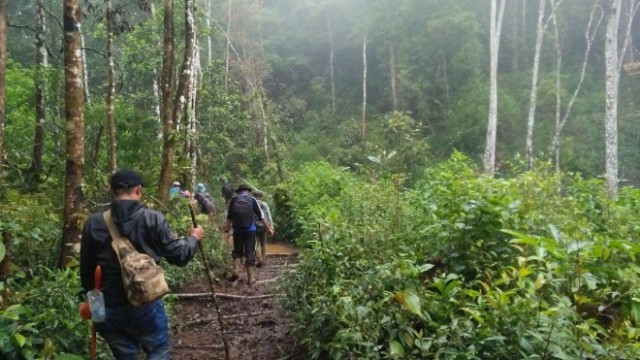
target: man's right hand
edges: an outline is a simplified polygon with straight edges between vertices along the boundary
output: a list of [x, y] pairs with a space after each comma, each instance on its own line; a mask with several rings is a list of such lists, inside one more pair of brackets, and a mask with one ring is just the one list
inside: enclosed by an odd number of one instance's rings
[[201, 241], [204, 237], [204, 229], [202, 228], [203, 227], [199, 225], [195, 227], [192, 227], [190, 230], [190, 236], [196, 237], [195, 238], [199, 241]]

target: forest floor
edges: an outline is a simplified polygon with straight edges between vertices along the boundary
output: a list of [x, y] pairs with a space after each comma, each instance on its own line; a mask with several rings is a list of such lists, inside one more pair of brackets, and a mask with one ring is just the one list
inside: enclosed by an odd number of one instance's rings
[[206, 279], [189, 284], [175, 293], [179, 300], [173, 305], [170, 324], [171, 328], [172, 360], [192, 360], [225, 359], [225, 348], [221, 329], [224, 329], [230, 360], [300, 360], [309, 358], [296, 344], [288, 329], [288, 320], [285, 312], [279, 304], [276, 289], [285, 272], [296, 267], [298, 251], [289, 245], [279, 244], [268, 244], [267, 252], [268, 258], [267, 263], [257, 270], [257, 284], [250, 289], [247, 285], [245, 272], [235, 283], [221, 278], [213, 285], [216, 295], [216, 303], [220, 311], [221, 319], [218, 318], [209, 283]]

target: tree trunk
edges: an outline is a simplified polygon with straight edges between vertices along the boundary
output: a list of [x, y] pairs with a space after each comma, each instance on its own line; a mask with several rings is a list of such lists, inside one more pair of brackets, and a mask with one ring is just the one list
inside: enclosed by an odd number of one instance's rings
[[206, 14], [207, 14], [205, 23], [207, 28], [207, 63], [205, 69], [207, 69], [211, 64], [213, 60], [212, 39], [211, 33], [212, 29], [211, 25], [212, 7], [212, 1], [205, 1], [206, 5]]
[[[80, 37], [80, 49], [82, 56], [82, 68], [83, 74], [82, 78], [83, 82], [83, 88], [85, 100], [87, 104], [91, 103], [90, 99], [90, 95], [88, 81], [88, 71], [86, 59], [86, 51], [84, 35], [80, 27], [79, 31]], [[81, 26], [81, 24], [78, 25]]]
[[330, 70], [331, 92], [332, 106], [332, 110], [335, 114], [336, 110], [335, 85], [334, 70], [334, 54], [335, 46], [333, 36], [333, 30], [331, 20], [328, 20], [328, 31], [330, 50], [330, 54], [329, 58], [330, 64]]
[[[194, 187], [197, 174], [198, 158], [196, 106], [197, 94], [197, 75], [200, 62], [197, 44], [194, 43], [194, 59], [191, 64], [192, 66], [192, 73], [187, 94], [186, 125], [187, 131], [187, 156], [190, 165], [188, 177], [186, 184], [190, 185], [190, 188]], [[195, 34], [195, 27], [193, 31]]]
[[394, 112], [398, 111], [399, 107], [398, 102], [397, 83], [396, 66], [396, 60], [395, 47], [393, 41], [393, 39], [389, 39], [388, 48], [389, 48], [390, 64], [390, 81], [392, 96], [392, 108]]
[[6, 46], [7, 24], [6, 20], [7, 14], [7, 0], [0, 0], [0, 168], [5, 161], [4, 148], [4, 130], [6, 113]]
[[233, 4], [233, 0], [228, 0], [227, 4], [228, 6], [227, 20], [226, 39], [227, 40], [226, 45], [225, 66], [224, 87], [226, 90], [228, 85], [229, 69], [230, 55], [231, 43], [230, 36], [231, 26], [232, 12]]
[[534, 55], [532, 73], [532, 79], [530, 93], [530, 102], [527, 121], [526, 143], [526, 147], [525, 151], [527, 163], [527, 169], [531, 171], [533, 160], [533, 138], [535, 118], [535, 114], [537, 103], [538, 82], [540, 58], [545, 29], [544, 28], [545, 6], [547, 0], [539, 0], [539, 9], [537, 25], [537, 31]]
[[45, 34], [46, 30], [45, 15], [43, 0], [38, 0], [36, 11], [36, 50], [35, 93], [35, 112], [36, 114], [34, 134], [34, 140], [30, 173], [33, 179], [37, 184], [40, 180], [40, 175], [42, 171], [42, 162], [44, 139], [44, 124], [46, 120], [45, 94], [46, 84], [46, 76], [45, 71], [48, 65], [48, 55], [45, 43]]
[[[594, 1], [589, 20], [585, 33], [586, 47], [584, 55], [578, 84], [576, 86], [559, 123], [556, 123], [555, 131], [551, 145], [551, 153], [553, 157], [556, 171], [560, 172], [560, 135], [569, 117], [573, 105], [581, 89], [586, 73], [589, 57], [596, 34], [597, 35], [598, 29], [604, 15], [599, 5], [599, 1]], [[600, 15], [594, 27], [593, 22], [596, 9], [600, 9]], [[561, 54], [556, 49], [556, 56], [561, 56]], [[559, 71], [559, 65], [556, 65], [556, 71]]]
[[[185, 46], [182, 64], [175, 97], [173, 112], [174, 130], [181, 126], [186, 110], [188, 111], [185, 106], [188, 104], [189, 93], [194, 75], [194, 66], [196, 46], [195, 27], [196, 25], [195, 20], [195, 0], [184, 0], [185, 22]], [[188, 174], [179, 174], [184, 175], [185, 185], [193, 185], [188, 183]], [[183, 125], [187, 133], [190, 129], [190, 124], [187, 123]], [[187, 149], [187, 142], [185, 141], [183, 149]], [[183, 156], [189, 156], [188, 150]]]
[[618, 147], [617, 120], [618, 95], [619, 81], [618, 63], [619, 63], [618, 31], [620, 20], [621, 0], [612, 0], [606, 33], [605, 48], [605, 67], [606, 73], [605, 94], [606, 98], [605, 105], [605, 135], [606, 157], [606, 190], [609, 197], [613, 199], [617, 198], [618, 182]]
[[498, 59], [500, 40], [502, 22], [506, 0], [491, 0], [490, 41], [490, 95], [487, 132], [485, 150], [483, 159], [484, 167], [484, 173], [489, 176], [493, 177], [495, 172], [495, 158], [496, 142], [498, 107], [497, 82]]
[[81, 15], [79, 0], [64, 0], [64, 52], [65, 74], [65, 98], [66, 124], [66, 172], [64, 202], [62, 239], [58, 266], [63, 267], [70, 257], [74, 257], [78, 254], [81, 232], [80, 221], [79, 217], [82, 212], [83, 193], [82, 188], [85, 162], [84, 157], [84, 106], [82, 50], [82, 45], [79, 20]]
[[115, 98], [115, 70], [113, 54], [113, 44], [114, 32], [113, 25], [114, 21], [112, 0], [105, 0], [106, 10], [107, 36], [107, 61], [108, 85], [106, 101], [107, 111], [107, 126], [109, 138], [108, 155], [108, 165], [107, 169], [110, 174], [114, 173], [117, 168], [117, 164], [116, 151], [117, 147], [116, 142], [116, 126], [114, 98]]
[[363, 63], [363, 77], [362, 90], [363, 94], [362, 113], [362, 128], [361, 133], [363, 147], [366, 143], [366, 117], [367, 95], [367, 38], [366, 34], [363, 39], [362, 55]]
[[[553, 31], [554, 39], [554, 47], [556, 56], [555, 71], [555, 91], [556, 95], [555, 118], [555, 128], [559, 128], [561, 121], [562, 112], [561, 83], [562, 59], [562, 53], [561, 49], [559, 31], [557, 17], [555, 13], [551, 15], [551, 19], [553, 24], [554, 32]], [[559, 171], [559, 168], [555, 169]]]
[[158, 190], [157, 196], [162, 203], [166, 203], [168, 199], [168, 191], [172, 181], [173, 165], [176, 151], [175, 126], [173, 115], [174, 109], [173, 99], [174, 83], [174, 47], [173, 0], [165, 0], [164, 5], [164, 17], [163, 21], [164, 27], [163, 45], [162, 84], [162, 116], [163, 140], [161, 166], [159, 177]]

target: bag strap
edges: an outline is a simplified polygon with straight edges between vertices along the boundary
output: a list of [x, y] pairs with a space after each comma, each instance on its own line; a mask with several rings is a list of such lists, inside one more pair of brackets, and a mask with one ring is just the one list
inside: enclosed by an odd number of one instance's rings
[[108, 228], [110, 235], [112, 239], [112, 247], [116, 253], [116, 254], [121, 265], [122, 261], [120, 257], [120, 253], [118, 249], [119, 247], [118, 245], [122, 246], [123, 245], [128, 246], [127, 242], [123, 239], [114, 222], [111, 216], [111, 212], [112, 211], [108, 210], [103, 213], [103, 217]]

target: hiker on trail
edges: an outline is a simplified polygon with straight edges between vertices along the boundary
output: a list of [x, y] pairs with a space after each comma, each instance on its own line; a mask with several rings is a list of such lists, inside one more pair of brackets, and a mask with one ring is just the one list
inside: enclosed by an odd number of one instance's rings
[[172, 198], [177, 196], [182, 197], [184, 197], [183, 191], [182, 191], [180, 182], [176, 181], [175, 180], [172, 184], [170, 189], [169, 190], [169, 197]]
[[255, 267], [256, 263], [255, 252], [255, 238], [256, 232], [255, 219], [262, 221], [269, 234], [273, 235], [274, 231], [261, 209], [256, 199], [250, 195], [252, 189], [249, 185], [241, 184], [236, 191], [237, 195], [230, 200], [224, 231], [228, 232], [231, 227], [233, 228], [233, 249], [232, 253], [233, 263], [233, 275], [231, 279], [234, 282], [239, 276], [241, 269], [243, 257], [247, 273], [248, 286], [255, 284]]
[[[119, 258], [112, 247], [112, 239], [105, 219], [106, 215], [100, 212], [94, 214], [85, 222], [82, 234], [80, 254], [80, 269], [81, 285], [85, 292], [94, 289], [94, 269], [99, 265], [102, 270], [102, 290], [106, 311], [106, 318], [104, 322], [96, 323], [96, 329], [109, 346], [116, 359], [136, 359], [140, 348], [146, 353], [147, 359], [169, 359], [169, 342], [168, 323], [162, 299], [137, 307], [129, 302], [123, 282]], [[198, 241], [204, 238], [204, 229], [199, 226], [191, 228], [188, 236], [179, 239], [173, 231], [164, 216], [160, 212], [146, 208], [141, 203], [143, 188], [143, 179], [137, 172], [130, 170], [120, 170], [113, 174], [110, 180], [110, 191], [113, 199], [110, 207], [111, 217], [121, 235], [129, 239], [137, 251], [147, 254], [157, 262], [163, 257], [168, 263], [183, 267], [195, 256]]]
[[214, 202], [210, 194], [206, 191], [206, 187], [203, 183], [199, 183], [196, 187], [194, 197], [198, 204], [200, 209], [200, 213], [207, 214], [213, 226], [215, 226], [216, 222], [216, 210]]
[[[259, 245], [256, 250], [256, 257], [257, 259], [256, 266], [259, 267], [266, 263], [266, 246], [268, 235], [263, 224], [264, 223], [257, 218], [255, 222], [256, 230], [256, 236], [258, 240]], [[269, 205], [264, 201], [262, 200], [263, 196], [262, 192], [258, 191], [254, 191], [253, 196], [257, 201], [265, 217], [269, 223], [273, 228], [273, 223]]]
[[233, 187], [231, 183], [225, 178], [223, 178], [223, 182], [221, 190], [221, 193], [225, 201], [225, 207], [228, 211], [230, 201], [234, 195]]

